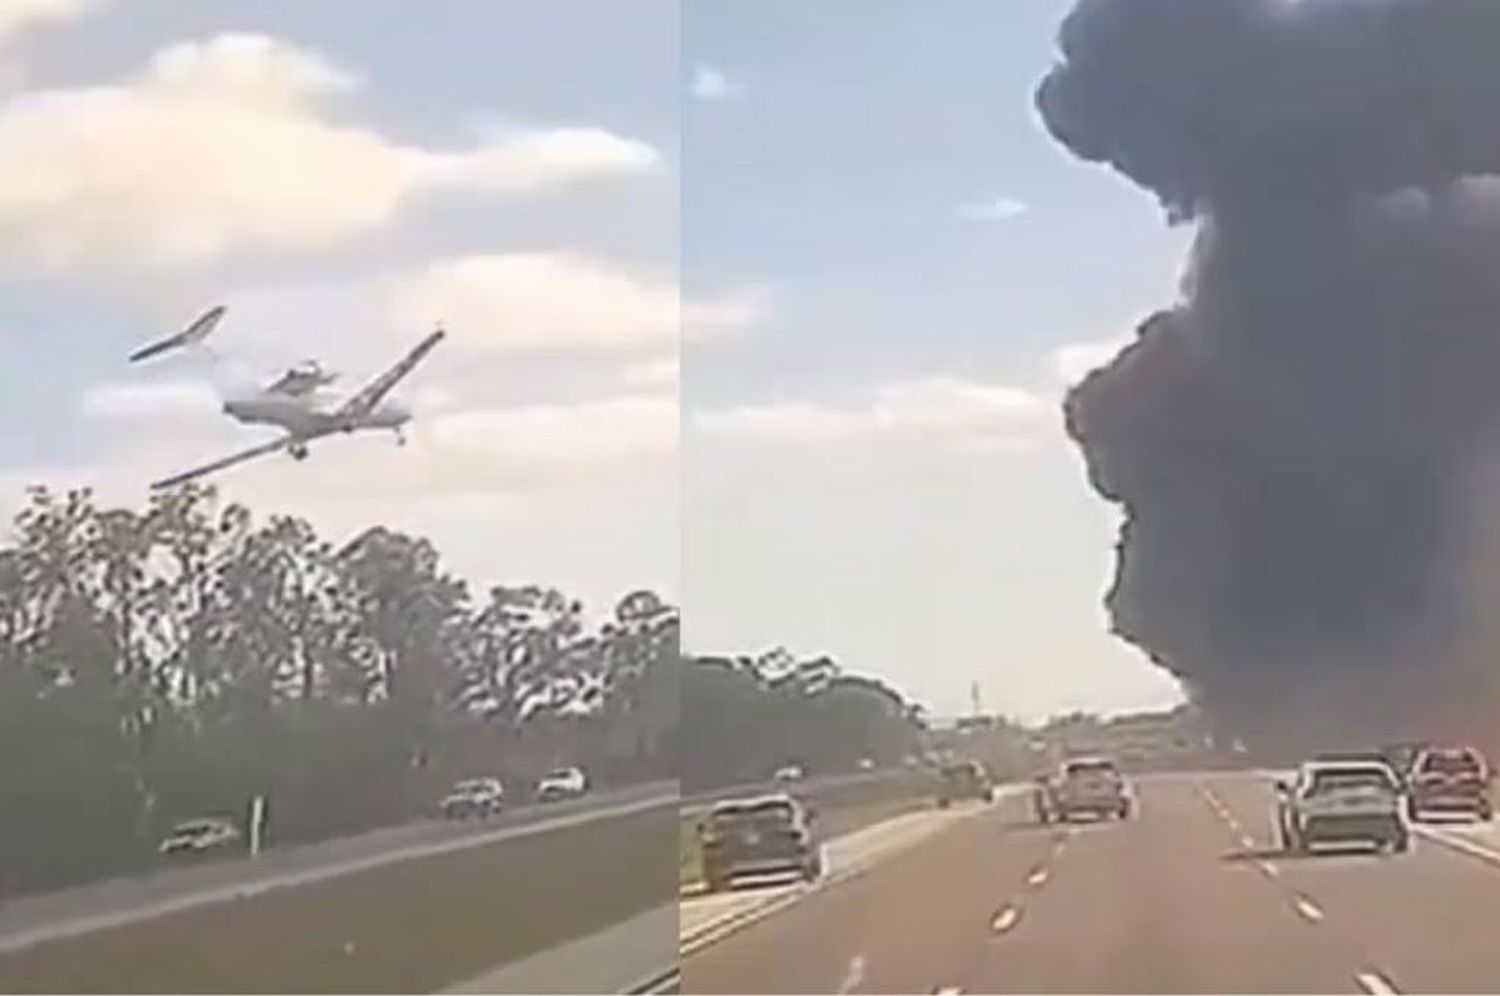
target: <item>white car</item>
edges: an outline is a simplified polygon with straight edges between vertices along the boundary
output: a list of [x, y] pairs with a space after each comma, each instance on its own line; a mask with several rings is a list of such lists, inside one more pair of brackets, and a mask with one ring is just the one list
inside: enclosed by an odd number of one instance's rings
[[536, 787], [536, 796], [539, 801], [547, 802], [577, 797], [585, 794], [588, 788], [587, 778], [582, 769], [573, 766], [558, 769], [548, 774], [539, 780]]
[[866, 757], [860, 759], [858, 763], [858, 770], [862, 772], [870, 772], [876, 769], [876, 762], [871, 758]]
[[804, 776], [804, 772], [801, 766], [797, 765], [787, 765], [776, 770], [773, 776], [774, 780], [780, 782], [787, 782], [800, 781]]
[[224, 849], [233, 846], [240, 838], [240, 833], [229, 820], [215, 818], [204, 818], [178, 823], [160, 843], [158, 850], [163, 856], [180, 855], [197, 855]]
[[499, 814], [503, 807], [504, 793], [503, 786], [499, 779], [491, 777], [469, 779], [457, 782], [439, 804], [443, 815], [447, 819], [485, 818]]
[[1323, 760], [1304, 762], [1293, 782], [1277, 781], [1277, 820], [1283, 848], [1291, 852], [1305, 852], [1322, 843], [1368, 842], [1400, 854], [1409, 848], [1409, 834], [1401, 782], [1389, 764], [1376, 760]]

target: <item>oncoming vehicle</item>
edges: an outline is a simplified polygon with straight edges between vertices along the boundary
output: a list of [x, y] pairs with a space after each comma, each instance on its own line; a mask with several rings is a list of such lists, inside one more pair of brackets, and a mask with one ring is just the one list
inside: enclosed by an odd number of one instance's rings
[[1418, 752], [1411, 766], [1408, 779], [1409, 815], [1414, 820], [1421, 820], [1433, 815], [1458, 813], [1486, 821], [1492, 818], [1492, 805], [1489, 793], [1491, 775], [1483, 755], [1475, 749], [1463, 747], [1429, 748]]
[[1082, 814], [1097, 818], [1128, 818], [1132, 809], [1132, 799], [1123, 775], [1114, 761], [1103, 757], [1079, 757], [1065, 761], [1055, 776], [1039, 779], [1035, 799], [1036, 814], [1039, 822], [1068, 821]]
[[159, 844], [159, 853], [165, 856], [194, 856], [226, 850], [236, 844], [240, 838], [240, 833], [230, 820], [215, 818], [202, 818], [178, 823]]
[[454, 784], [440, 804], [442, 815], [448, 819], [486, 818], [497, 814], [502, 810], [504, 793], [502, 782], [495, 778], [475, 778], [460, 781]]
[[1294, 782], [1277, 781], [1277, 822], [1283, 848], [1291, 852], [1304, 852], [1321, 843], [1365, 842], [1399, 853], [1409, 849], [1409, 832], [1403, 812], [1403, 798], [1398, 777], [1386, 762], [1321, 760], [1303, 763]]
[[936, 804], [941, 808], [946, 808], [956, 801], [967, 799], [991, 801], [993, 797], [993, 787], [987, 772], [982, 765], [974, 761], [964, 761], [945, 765], [939, 772], [940, 785]]
[[730, 887], [737, 876], [795, 875], [809, 882], [819, 879], [823, 870], [821, 847], [811, 827], [811, 815], [802, 803], [784, 792], [766, 796], [725, 800], [714, 805], [699, 827], [703, 881], [710, 892], [718, 892]]
[[536, 796], [539, 801], [549, 802], [578, 797], [586, 793], [588, 786], [587, 778], [583, 770], [575, 766], [570, 766], [555, 770], [538, 781], [536, 788]]
[[802, 780], [804, 776], [804, 770], [800, 765], [790, 764], [777, 769], [773, 775], [773, 780], [780, 782], [793, 782]]

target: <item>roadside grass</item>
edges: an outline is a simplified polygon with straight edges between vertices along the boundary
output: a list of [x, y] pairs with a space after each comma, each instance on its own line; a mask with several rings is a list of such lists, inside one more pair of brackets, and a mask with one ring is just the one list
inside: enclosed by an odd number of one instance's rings
[[677, 898], [670, 874], [671, 843], [680, 819], [671, 806], [613, 819], [601, 820], [453, 853], [407, 861], [312, 884], [279, 890], [248, 900], [227, 902], [38, 946], [0, 957], [0, 992], [202, 992], [336, 992], [391, 993], [435, 992], [521, 957], [582, 937]]

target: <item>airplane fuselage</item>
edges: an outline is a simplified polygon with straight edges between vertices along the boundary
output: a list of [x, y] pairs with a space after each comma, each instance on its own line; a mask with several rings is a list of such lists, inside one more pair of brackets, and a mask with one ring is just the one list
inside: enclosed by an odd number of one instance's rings
[[224, 413], [244, 424], [277, 426], [298, 439], [310, 439], [334, 433], [370, 429], [398, 430], [411, 420], [411, 411], [394, 400], [386, 400], [366, 414], [351, 419], [337, 414], [337, 404], [316, 395], [295, 396], [269, 392], [263, 392], [255, 395], [227, 400], [223, 404]]

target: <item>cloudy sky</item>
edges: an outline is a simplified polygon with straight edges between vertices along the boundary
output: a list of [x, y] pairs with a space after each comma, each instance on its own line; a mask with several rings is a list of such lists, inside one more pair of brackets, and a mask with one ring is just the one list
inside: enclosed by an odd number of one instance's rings
[[[680, 326], [707, 340], [747, 326], [759, 305], [750, 289], [725, 283], [684, 302], [678, 298], [678, 143], [682, 100], [675, 5], [619, 1], [267, 0], [0, 0], [0, 330], [7, 348], [0, 403], [11, 431], [0, 437], [0, 498], [13, 507], [27, 482], [90, 483], [113, 501], [142, 503], [149, 481], [266, 438], [219, 415], [220, 401], [312, 356], [335, 366], [350, 392], [442, 321], [451, 336], [403, 388], [419, 417], [406, 450], [385, 435], [325, 441], [304, 465], [279, 457], [227, 472], [222, 489], [261, 512], [297, 512], [338, 536], [379, 521], [432, 537], [454, 570], [478, 583], [535, 581], [561, 585], [601, 609], [637, 585], [679, 595], [677, 354]], [[133, 347], [175, 330], [213, 303], [229, 306], [212, 355], [166, 357], [143, 368], [123, 362]]]
[[851, 667], [884, 675], [944, 713], [968, 708], [970, 681], [979, 680], [986, 707], [1030, 718], [1073, 707], [1115, 710], [1175, 702], [1174, 684], [1108, 635], [1099, 601], [1110, 571], [1113, 515], [1086, 487], [1080, 461], [1062, 432], [1059, 402], [1066, 385], [1106, 357], [1140, 317], [1174, 297], [1187, 233], [1167, 230], [1152, 200], [1105, 171], [1074, 163], [1044, 134], [1031, 107], [1032, 89], [1052, 59], [1054, 31], [1069, 3], [978, 0], [759, 0], [755, 3], [691, 3], [683, 17], [683, 281], [690, 297], [732, 287], [754, 289], [764, 304], [749, 327], [688, 343], [683, 365], [685, 627], [690, 648], [729, 651], [784, 643], [800, 653], [829, 652]]
[[[0, 332], [9, 350], [0, 405], [13, 431], [0, 436], [0, 501], [14, 506], [28, 482], [90, 483], [113, 501], [141, 503], [149, 481], [264, 438], [218, 414], [219, 402], [310, 356], [332, 364], [351, 391], [440, 321], [451, 336], [403, 389], [420, 415], [404, 451], [383, 435], [326, 441], [305, 465], [275, 458], [223, 474], [220, 487], [262, 512], [296, 512], [340, 536], [378, 521], [432, 537], [456, 571], [476, 582], [556, 583], [601, 608], [633, 586], [653, 586], [683, 601], [690, 650], [831, 652], [852, 669], [882, 674], [944, 713], [964, 708], [976, 678], [990, 707], [1033, 718], [1070, 707], [1117, 709], [1172, 701], [1174, 686], [1106, 634], [1098, 599], [1109, 572], [1110, 512], [1088, 492], [1057, 413], [1061, 392], [1149, 309], [1173, 295], [1185, 234], [1164, 229], [1153, 203], [1104, 171], [1072, 163], [1038, 128], [1029, 95], [1050, 57], [1062, 0], [845, 0], [670, 3], [665, 0], [324, 0], [0, 0]], [[175, 356], [138, 368], [123, 357], [217, 303], [229, 306], [212, 355]]]

